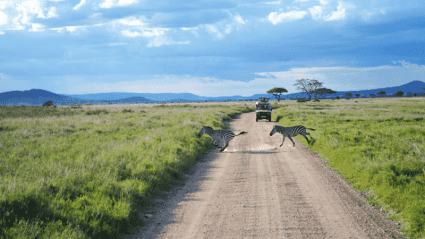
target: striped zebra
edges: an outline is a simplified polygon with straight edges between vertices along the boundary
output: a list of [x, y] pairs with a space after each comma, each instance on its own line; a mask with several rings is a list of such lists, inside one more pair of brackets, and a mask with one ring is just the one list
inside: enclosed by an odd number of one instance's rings
[[198, 136], [199, 137], [200, 137], [205, 133], [209, 135], [211, 137], [212, 141], [211, 143], [216, 146], [219, 147], [215, 141], [225, 141], [225, 144], [220, 151], [221, 153], [228, 145], [230, 140], [234, 138], [236, 136], [247, 133], [248, 132], [242, 132], [237, 135], [235, 135], [232, 131], [228, 129], [220, 130], [215, 130], [212, 128], [208, 126], [203, 126], [201, 130], [199, 131]]
[[280, 144], [280, 148], [282, 146], [286, 136], [293, 142], [293, 146], [295, 146], [295, 144], [291, 137], [291, 136], [295, 136], [299, 134], [303, 135], [306, 139], [308, 143], [310, 143], [307, 137], [306, 138], [306, 134], [310, 136], [311, 139], [313, 139], [310, 134], [306, 132], [306, 129], [313, 130], [313, 131], [316, 129], [306, 128], [306, 127], [301, 125], [290, 127], [285, 127], [277, 125], [275, 125], [270, 133], [270, 137], [271, 136], [277, 132], [281, 133], [283, 136], [283, 140], [281, 146]]

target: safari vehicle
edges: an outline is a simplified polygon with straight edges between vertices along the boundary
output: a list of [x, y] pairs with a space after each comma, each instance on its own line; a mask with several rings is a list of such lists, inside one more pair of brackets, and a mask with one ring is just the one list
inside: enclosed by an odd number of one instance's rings
[[257, 102], [256, 103], [256, 121], [257, 123], [259, 119], [267, 119], [270, 123], [271, 119], [271, 114], [272, 112], [271, 105], [268, 100], [268, 97], [259, 97], [259, 101]]

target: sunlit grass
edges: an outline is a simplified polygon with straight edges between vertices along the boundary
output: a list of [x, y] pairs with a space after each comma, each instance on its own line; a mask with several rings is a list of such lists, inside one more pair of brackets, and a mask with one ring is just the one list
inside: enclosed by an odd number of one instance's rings
[[126, 230], [131, 221], [137, 219], [136, 204], [140, 203], [161, 191], [169, 189], [181, 175], [185, 171], [211, 147], [210, 140], [206, 137], [197, 138], [197, 134], [202, 125], [208, 125], [218, 129], [226, 127], [223, 121], [228, 120], [235, 114], [252, 111], [254, 105], [248, 107], [243, 104], [187, 105], [174, 106], [164, 105], [83, 106], [75, 107], [0, 107], [0, 238], [108, 238], [113, 237]]
[[[303, 125], [310, 128], [315, 128], [317, 131], [310, 132], [315, 139], [308, 148], [320, 153], [323, 157], [329, 161], [329, 165], [337, 170], [358, 190], [367, 190], [370, 194], [369, 203], [384, 207], [384, 210], [393, 210], [392, 218], [404, 222], [405, 232], [413, 238], [425, 237], [425, 104], [425, 99], [410, 100], [400, 99], [360, 99], [357, 104], [352, 100], [324, 100], [320, 102], [311, 102], [299, 103], [292, 101], [282, 102], [288, 107], [274, 111], [273, 118], [280, 118], [279, 124], [286, 126]], [[300, 142], [307, 145], [307, 143], [303, 137], [297, 136]]]

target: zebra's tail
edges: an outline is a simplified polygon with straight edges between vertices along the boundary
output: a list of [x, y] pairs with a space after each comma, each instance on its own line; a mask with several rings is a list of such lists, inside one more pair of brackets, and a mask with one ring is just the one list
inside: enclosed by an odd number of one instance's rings
[[248, 133], [249, 132], [243, 132], [245, 131], [241, 132], [237, 135], [235, 136], [237, 136]]
[[309, 128], [305, 128], [307, 129], [315, 131], [315, 129]]

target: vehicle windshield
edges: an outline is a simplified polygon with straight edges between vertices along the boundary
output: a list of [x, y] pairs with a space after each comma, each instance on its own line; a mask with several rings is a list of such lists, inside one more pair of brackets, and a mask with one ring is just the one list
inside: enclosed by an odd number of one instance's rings
[[265, 104], [258, 104], [260, 105], [256, 105], [256, 110], [270, 110], [270, 106]]

